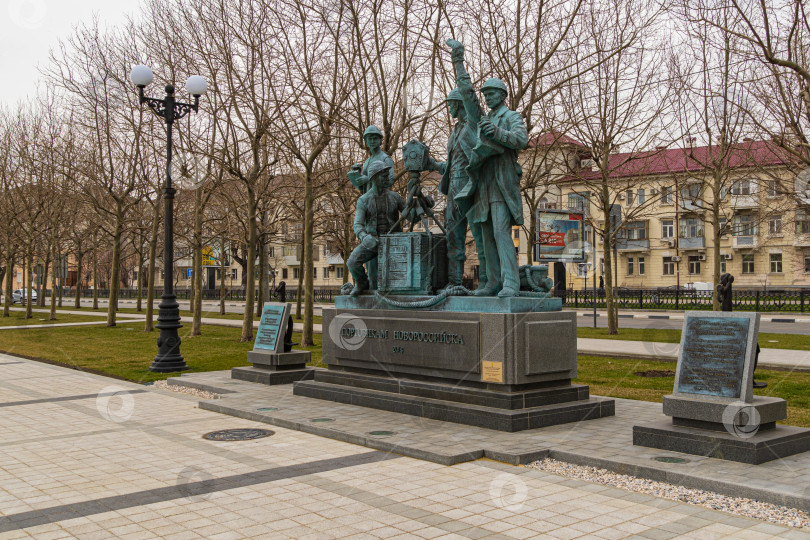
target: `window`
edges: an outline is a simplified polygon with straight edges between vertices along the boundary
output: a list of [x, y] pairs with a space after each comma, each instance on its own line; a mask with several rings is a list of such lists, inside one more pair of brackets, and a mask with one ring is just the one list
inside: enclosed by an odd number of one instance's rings
[[782, 215], [776, 215], [769, 218], [769, 234], [774, 235], [782, 233]]
[[313, 267], [313, 278], [316, 279], [317, 279], [317, 267]]
[[752, 254], [742, 255], [742, 270], [743, 274], [754, 274], [754, 255]]
[[675, 275], [675, 263], [672, 257], [663, 257], [663, 275]]
[[727, 272], [727, 261], [723, 258], [721, 258], [720, 265], [720, 270], [721, 274]]
[[769, 258], [770, 260], [770, 273], [782, 273], [782, 253], [771, 253]]
[[731, 190], [731, 194], [737, 196], [746, 195], [750, 195], [754, 193], [753, 185], [750, 179], [744, 179], [736, 181], [732, 185]]
[[662, 238], [674, 238], [674, 220], [661, 220], [662, 232]]
[[275, 247], [271, 246], [267, 248], [268, 256], [268, 257], [272, 258], [275, 256], [274, 253], [274, 248]]
[[627, 195], [626, 193], [627, 201], [627, 206], [629, 207], [634, 205], [634, 191], [632, 190], [627, 190]]
[[690, 238], [703, 237], [703, 223], [697, 218], [684, 218], [679, 222], [680, 227], [679, 238]]
[[796, 234], [810, 234], [810, 215], [806, 211], [796, 210]]
[[516, 227], [516, 228], [513, 229], [513, 236], [515, 240], [519, 240], [519, 237], [520, 229]]
[[300, 268], [296, 267], [294, 268], [293, 269], [293, 279], [298, 279], [299, 277], [299, 269]]
[[646, 221], [633, 221], [627, 223], [625, 230], [626, 236], [628, 239], [635, 240], [642, 240], [647, 238]]
[[288, 270], [287, 268], [283, 268], [282, 271], [282, 279], [288, 279]]
[[293, 244], [288, 244], [283, 246], [283, 256], [288, 257], [295, 257], [297, 260], [297, 250], [298, 246]]
[[324, 267], [323, 270], [323, 276], [326, 280], [330, 279], [330, 274], [329, 267]]
[[734, 219], [734, 236], [754, 236], [757, 234], [755, 221], [753, 215], [748, 214], [746, 215], [737, 215]]
[[639, 205], [643, 205], [645, 203], [646, 199], [646, 194], [645, 189], [639, 189], [638, 192], [637, 197], [637, 201]]
[[804, 273], [810, 273], [810, 256], [805, 255], [804, 260]]
[[644, 275], [645, 273], [645, 257], [638, 257], [638, 274], [640, 275]]
[[692, 202], [693, 204], [697, 202], [700, 196], [700, 192], [701, 184], [697, 183], [693, 183], [686, 186], [681, 189], [681, 198], [686, 202]]
[[689, 274], [700, 274], [701, 269], [700, 260], [700, 256], [694, 255], [690, 255], [688, 259], [688, 268]]
[[580, 194], [578, 193], [568, 193], [568, 208], [571, 210], [578, 210], [587, 213], [590, 207], [590, 192], [584, 192]]
[[233, 280], [237, 280], [238, 278], [238, 269], [235, 268], [231, 270], [231, 279]]
[[726, 218], [719, 218], [719, 232], [720, 236], [724, 236], [728, 234], [729, 233], [728, 224], [728, 219]]
[[767, 196], [770, 198], [774, 198], [780, 196], [781, 192], [780, 184], [778, 180], [768, 180]]
[[342, 266], [340, 266], [336, 268], [336, 278], [338, 279], [342, 279], [343, 277], [343, 270], [344, 270]]
[[557, 203], [548, 201], [544, 196], [540, 201], [539, 204], [538, 208], [541, 209], [556, 209], [557, 207]]
[[634, 258], [632, 257], [628, 257], [627, 260], [627, 275], [631, 277], [634, 273]]
[[673, 188], [670, 186], [666, 186], [661, 188], [661, 204], [668, 205], [673, 204]]

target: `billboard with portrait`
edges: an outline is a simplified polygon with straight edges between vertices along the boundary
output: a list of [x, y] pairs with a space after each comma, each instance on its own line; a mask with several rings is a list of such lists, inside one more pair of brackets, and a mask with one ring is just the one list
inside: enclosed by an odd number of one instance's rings
[[584, 224], [584, 213], [561, 210], [550, 210], [542, 209], [537, 211], [537, 226], [534, 247], [534, 260], [539, 263], [546, 262], [585, 262]]

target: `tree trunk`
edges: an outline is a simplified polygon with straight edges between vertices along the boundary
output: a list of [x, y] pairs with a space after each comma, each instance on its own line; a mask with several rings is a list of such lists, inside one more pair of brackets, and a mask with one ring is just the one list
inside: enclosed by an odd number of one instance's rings
[[48, 246], [46, 257], [43, 268], [43, 275], [41, 276], [40, 287], [40, 291], [38, 291], [38, 307], [45, 307], [45, 296], [47, 289], [47, 281], [49, 276], [49, 272], [51, 261], [52, 254], [51, 247], [52, 246]]
[[116, 326], [116, 314], [118, 307], [118, 299], [120, 284], [119, 285], [120, 275], [121, 239], [123, 231], [123, 213], [120, 202], [117, 209], [115, 230], [113, 238], [113, 243], [112, 266], [109, 288], [110, 290], [107, 314], [107, 327], [112, 327]]
[[98, 273], [97, 246], [95, 246], [93, 252], [93, 273], [92, 271], [93, 279], [93, 303], [92, 310], [98, 310]]
[[194, 273], [197, 267], [198, 253], [197, 249], [194, 245], [195, 240], [192, 238], [192, 263], [191, 267], [192, 271], [192, 274], [190, 282], [189, 301], [189, 313], [193, 315], [195, 303], [196, 288], [196, 274]]
[[77, 260], [77, 279], [75, 289], [74, 309], [81, 309], [82, 283], [82, 278], [83, 254], [81, 247], [81, 241], [78, 241], [77, 246], [76, 256]]
[[[618, 319], [617, 308], [613, 294], [614, 289], [613, 286], [614, 270], [612, 262], [613, 257], [612, 248], [614, 240], [614, 231], [611, 223], [610, 212], [610, 205], [606, 203], [602, 208], [605, 218], [603, 228], [605, 267], [605, 296], [607, 312], [608, 335], [614, 335], [618, 334]], [[610, 201], [607, 182], [603, 182], [601, 195], [603, 201]]]
[[10, 312], [11, 300], [13, 289], [13, 272], [15, 260], [15, 255], [12, 251], [9, 243], [9, 248], [6, 257], [6, 268], [7, 268], [5, 284], [5, 294], [3, 310], [3, 317], [10, 317]]
[[154, 329], [153, 325], [154, 311], [154, 295], [156, 268], [157, 245], [158, 241], [160, 209], [159, 198], [153, 208], [153, 221], [150, 233], [148, 265], [146, 310], [144, 332], [152, 332]]
[[256, 307], [256, 317], [260, 319], [262, 312], [264, 302], [269, 300], [269, 296], [266, 296], [267, 288], [266, 284], [267, 270], [267, 258], [266, 247], [264, 241], [264, 234], [259, 234], [258, 253], [259, 262], [258, 269], [258, 299]]
[[304, 264], [303, 262], [305, 258], [305, 235], [303, 235], [301, 242], [301, 254], [299, 262], [299, 272], [297, 284], [296, 299], [296, 312], [295, 317], [297, 320], [301, 320], [302, 292], [304, 280]]
[[713, 246], [712, 250], [713, 254], [713, 311], [721, 311], [721, 306], [717, 288], [720, 282], [720, 228], [719, 224], [721, 199], [720, 198], [720, 186], [717, 178], [715, 181], [714, 192], [712, 205], [713, 223], [712, 233], [713, 239]]
[[59, 260], [57, 243], [55, 239], [52, 243], [53, 247], [52, 248], [53, 252], [52, 255], [53, 265], [52, 280], [53, 280], [51, 292], [50, 308], [48, 320], [56, 320], [57, 294], [57, 280], [59, 272], [58, 269], [60, 265]]
[[[304, 300], [304, 321], [301, 346], [314, 346], [313, 332], [314, 298], [313, 256], [314, 226], [314, 199], [311, 172], [307, 171], [305, 183], [304, 226], [304, 239], [302, 263], [304, 276], [304, 282], [303, 291], [305, 296]], [[299, 289], [299, 304], [301, 295], [301, 289]]]
[[249, 235], [245, 268], [245, 288], [246, 294], [242, 329], [241, 342], [247, 342], [253, 340], [253, 316], [255, 285], [255, 281], [254, 277], [255, 269], [257, 237], [256, 208], [255, 192], [250, 186], [247, 191], [248, 199], [248, 231]]
[[58, 274], [59, 278], [58, 280], [59, 284], [58, 295], [58, 307], [61, 308], [63, 304], [63, 291], [65, 278], [65, 274], [64, 270], [65, 266], [65, 259], [63, 255], [57, 251], [56, 256], [59, 261], [59, 270]]
[[225, 240], [224, 235], [221, 238], [220, 268], [220, 315], [225, 315], [225, 301], [226, 293], [225, 280], [226, 276], [225, 251]]
[[194, 251], [193, 270], [193, 284], [194, 296], [191, 303], [193, 318], [190, 336], [197, 336], [201, 335], [202, 294], [203, 275], [202, 277], [202, 251], [203, 247], [202, 230], [202, 206], [201, 199], [202, 193], [199, 189], [195, 191], [195, 206], [193, 247]]
[[26, 306], [25, 319], [29, 319], [32, 318], [32, 288], [31, 284], [33, 273], [33, 254], [30, 239], [27, 254], [27, 271], [26, 280], [24, 280], [24, 294], [26, 294]]
[[141, 312], [143, 308], [142, 302], [143, 298], [143, 290], [143, 270], [144, 264], [143, 245], [141, 245], [138, 254], [138, 276], [136, 282], [136, 311]]

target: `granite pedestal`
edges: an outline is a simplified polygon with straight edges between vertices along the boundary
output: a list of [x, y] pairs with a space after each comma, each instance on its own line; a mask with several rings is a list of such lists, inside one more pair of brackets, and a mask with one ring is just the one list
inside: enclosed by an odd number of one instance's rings
[[248, 351], [248, 362], [252, 363], [253, 367], [242, 367], [232, 368], [230, 376], [234, 379], [270, 385], [289, 384], [297, 381], [313, 379], [315, 369], [307, 366], [311, 359], [311, 353], [307, 351], [296, 351], [277, 353], [256, 350]]
[[759, 314], [706, 313], [686, 312], [673, 394], [663, 398], [663, 413], [671, 418], [671, 422], [665, 421], [633, 426], [633, 441], [636, 445], [753, 464], [758, 464], [810, 450], [810, 430], [775, 424], [787, 417], [786, 401], [778, 398], [753, 395], [752, 383], [759, 318]]
[[[587, 386], [570, 384], [577, 372], [576, 331], [575, 312], [543, 311], [555, 307], [549, 298], [488, 298], [466, 297], [464, 304], [470, 311], [449, 311], [406, 309], [357, 309], [343, 307], [359, 300], [339, 297], [335, 309], [323, 309], [323, 359], [329, 370], [318, 370], [313, 380], [295, 383], [294, 394], [505, 431], [517, 431], [614, 415], [614, 400], [590, 397]], [[374, 297], [361, 296], [359, 301], [370, 300]]]

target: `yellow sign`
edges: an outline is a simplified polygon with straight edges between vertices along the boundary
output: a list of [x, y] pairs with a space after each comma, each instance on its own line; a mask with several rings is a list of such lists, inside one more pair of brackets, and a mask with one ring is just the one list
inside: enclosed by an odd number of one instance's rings
[[482, 382], [490, 382], [503, 383], [503, 362], [482, 361]]
[[212, 247], [208, 246], [204, 246], [202, 249], [202, 266], [218, 266], [219, 262], [218, 253], [216, 253]]

